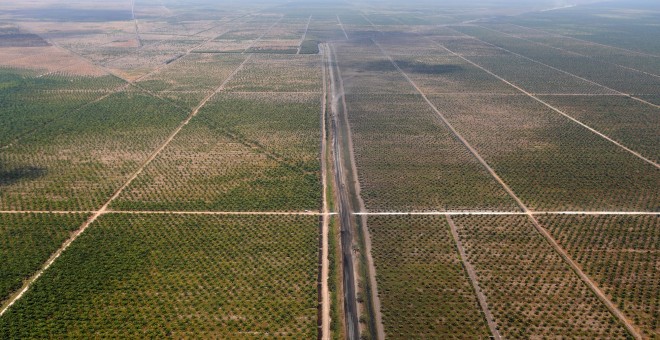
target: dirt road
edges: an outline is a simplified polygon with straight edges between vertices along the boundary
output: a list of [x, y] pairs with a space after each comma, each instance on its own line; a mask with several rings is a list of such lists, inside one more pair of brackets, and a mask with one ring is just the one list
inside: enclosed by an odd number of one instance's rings
[[343, 160], [347, 157], [346, 142], [341, 142], [347, 138], [343, 118], [345, 111], [345, 107], [339, 108], [343, 94], [337, 84], [336, 67], [331, 48], [325, 44], [326, 58], [330, 76], [331, 92], [331, 109], [332, 117], [331, 124], [332, 144], [334, 157], [333, 161], [335, 170], [334, 177], [338, 199], [337, 203], [340, 220], [341, 230], [342, 261], [343, 277], [344, 303], [346, 334], [349, 340], [359, 340], [359, 328], [355, 273], [353, 255], [353, 236], [354, 224], [352, 204], [349, 195], [349, 186], [346, 174], [347, 170]]

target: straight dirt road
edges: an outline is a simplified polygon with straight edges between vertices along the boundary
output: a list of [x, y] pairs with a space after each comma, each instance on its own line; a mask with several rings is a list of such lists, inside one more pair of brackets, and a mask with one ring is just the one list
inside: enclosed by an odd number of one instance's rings
[[345, 107], [340, 108], [342, 94], [337, 83], [337, 70], [330, 47], [325, 44], [326, 58], [330, 76], [331, 92], [331, 111], [332, 115], [330, 132], [332, 137], [335, 188], [337, 192], [337, 203], [340, 220], [341, 230], [342, 263], [343, 275], [344, 304], [346, 331], [347, 339], [352, 340], [359, 340], [359, 330], [356, 285], [353, 252], [353, 230], [355, 230], [352, 202], [349, 196], [351, 189], [346, 176], [349, 171], [344, 161], [348, 154], [346, 147], [347, 143], [341, 142], [347, 138], [343, 116], [345, 112]]

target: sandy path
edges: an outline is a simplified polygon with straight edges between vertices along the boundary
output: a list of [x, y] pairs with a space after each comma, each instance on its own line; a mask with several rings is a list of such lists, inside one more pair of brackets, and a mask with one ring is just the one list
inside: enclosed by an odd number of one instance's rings
[[[321, 316], [322, 323], [321, 328], [321, 338], [325, 340], [331, 338], [330, 329], [330, 305], [329, 282], [329, 213], [327, 198], [328, 189], [327, 186], [327, 143], [326, 120], [327, 98], [327, 82], [325, 57], [325, 50], [322, 46], [321, 51], [321, 64], [323, 88], [323, 92], [321, 102], [321, 149], [320, 153], [321, 161], [322, 193], [323, 197], [322, 204], [322, 210], [323, 214], [322, 223], [322, 252], [321, 256], [322, 260], [321, 267], [321, 295], [322, 299], [321, 304], [322, 307]], [[309, 28], [309, 20], [307, 26]]]
[[218, 88], [212, 93], [207, 96], [168, 137], [150, 156], [106, 202], [100, 209], [92, 214], [83, 224], [79, 229], [75, 231], [45, 263], [42, 267], [25, 282], [22, 287], [3, 304], [0, 313], [0, 317], [17, 301], [18, 301], [29, 288], [33, 282], [37, 280], [74, 241], [95, 221], [101, 216], [109, 211], [108, 209], [110, 205], [143, 171], [170, 143], [178, 134], [198, 113], [201, 108], [236, 74], [251, 57], [251, 55], [246, 58]]
[[[343, 79], [338, 64], [334, 48], [330, 46], [330, 53], [332, 53], [337, 75], [336, 83], [338, 84], [338, 95], [333, 94], [333, 102], [337, 101], [341, 98], [342, 109], [341, 115], [342, 123], [345, 128], [346, 133], [345, 137], [350, 158], [353, 183], [345, 183], [353, 186], [353, 191], [357, 199], [359, 212], [366, 211], [365, 205], [361, 195], [361, 188], [358, 181], [358, 176], [355, 159], [351, 128], [348, 120], [348, 116]], [[385, 339], [385, 334], [382, 322], [381, 305], [378, 293], [378, 288], [376, 278], [376, 271], [372, 256], [370, 235], [367, 226], [367, 215], [359, 215], [362, 235], [364, 239], [364, 254], [367, 264], [367, 268], [371, 297], [373, 323], [376, 329], [376, 333], [377, 339]], [[335, 115], [339, 116], [338, 105], [334, 105], [337, 111]]]
[[[583, 272], [581, 268], [558, 243], [545, 228], [543, 228], [534, 215], [513, 191], [499, 176], [481, 156], [454, 128], [444, 116], [426, 96], [416, 84], [398, 65], [375, 40], [372, 40], [389, 60], [392, 64], [408, 81], [418, 92], [448, 128], [465, 146], [490, 174], [516, 202], [521, 209], [528, 217], [536, 229], [564, 260], [610, 311], [628, 330], [636, 339], [642, 339], [641, 335], [631, 322], [605, 294], [597, 285], [594, 281]], [[495, 76], [492, 72], [488, 71], [458, 54], [441, 45], [446, 50], [466, 61]], [[496, 76], [500, 80], [507, 82], [500, 77]], [[523, 89], [517, 88], [521, 91], [527, 94]]]
[[342, 22], [341, 21], [339, 16], [337, 14], [337, 20], [340, 27], [344, 35], [346, 40], [349, 40], [349, 38], [346, 31], [345, 30]]
[[[192, 215], [287, 215], [332, 216], [339, 214], [336, 212], [296, 211], [205, 211], [151, 210], [136, 211], [107, 209], [105, 213], [122, 214], [169, 214]], [[501, 215], [527, 215], [528, 213], [520, 212], [494, 211], [426, 211], [372, 212], [354, 212], [353, 215], [360, 216], [376, 216], [399, 215], [445, 215], [449, 216], [490, 215], [496, 216]], [[660, 215], [660, 212], [642, 211], [528, 211], [533, 215], [620, 215], [641, 216], [646, 215], [653, 216]], [[28, 213], [45, 214], [70, 214], [74, 213], [87, 214], [95, 213], [96, 211], [77, 210], [63, 211], [29, 210], [0, 210], [0, 214], [24, 214]]]
[[141, 38], [140, 39], [138, 20], [135, 14], [135, 4], [136, 0], [132, 0], [131, 3], [131, 10], [132, 18], [134, 22], [134, 27], [136, 39], [138, 46], [138, 48], [141, 48], [143, 44]]
[[487, 324], [493, 338], [497, 340], [501, 339], [498, 329], [488, 305], [487, 300], [480, 287], [477, 275], [474, 268], [468, 260], [467, 255], [460, 239], [454, 222], [448, 214], [446, 219], [450, 227], [451, 232], [459, 253], [462, 262], [475, 291], [479, 304], [486, 318]]
[[300, 40], [298, 48], [296, 54], [300, 54], [301, 49], [304, 41], [308, 32], [309, 27], [311, 22], [312, 16], [313, 15], [310, 15], [307, 22], [305, 30]]

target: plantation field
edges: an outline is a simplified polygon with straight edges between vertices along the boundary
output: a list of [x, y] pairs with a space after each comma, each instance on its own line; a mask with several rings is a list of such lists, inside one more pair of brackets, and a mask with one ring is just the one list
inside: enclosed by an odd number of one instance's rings
[[655, 37], [659, 31], [656, 25], [658, 16], [657, 12], [658, 6], [656, 2], [650, 1], [628, 2], [620, 1], [609, 3], [597, 3], [555, 11], [541, 12], [509, 19], [504, 22], [525, 26], [535, 30], [539, 30], [547, 35], [559, 35], [570, 38], [579, 39], [592, 45], [599, 44], [646, 54], [660, 54], [660, 44]]
[[35, 128], [53, 121], [102, 96], [101, 92], [81, 92], [47, 91], [35, 89], [38, 85], [26, 85], [23, 77], [13, 72], [3, 72], [0, 94], [0, 118], [4, 123], [0, 128], [0, 145], [5, 146], [25, 134], [32, 132]]
[[579, 97], [571, 96], [539, 96], [542, 100], [565, 112], [569, 112], [577, 119], [615, 139], [646, 157], [656, 162], [660, 161], [660, 109], [634, 100], [628, 97], [616, 96], [583, 96]]
[[657, 267], [660, 260], [660, 226], [658, 216], [603, 216], [562, 216], [542, 217], [540, 220], [554, 236], [570, 253], [576, 259], [589, 275], [595, 279], [618, 306], [638, 325], [645, 337], [654, 338], [660, 336], [659, 296], [660, 274]]
[[657, 186], [660, 180], [660, 174], [656, 168], [526, 96], [497, 96], [489, 95], [454, 97], [435, 95], [430, 99], [455, 127], [482, 155], [512, 189], [533, 210], [590, 210], [657, 211], [659, 202]]
[[[628, 94], [640, 94], [659, 93], [660, 85], [657, 81], [658, 77], [613, 64], [606, 64], [598, 60], [591, 59], [584, 56], [571, 53], [547, 46], [537, 44], [478, 27], [462, 27], [456, 29], [461, 32], [480, 39], [493, 45], [498, 46], [569, 73], [589, 80], [612, 89]], [[656, 68], [655, 74], [659, 73]]]
[[172, 100], [177, 104], [190, 109], [194, 108], [207, 96], [217, 89], [246, 58], [246, 56], [236, 55], [200, 54], [194, 53], [171, 62], [167, 67], [144, 78], [137, 82], [137, 86], [153, 92], [165, 98]]
[[601, 62], [614, 64], [635, 69], [644, 72], [653, 73], [657, 73], [660, 63], [660, 58], [653, 56], [625, 50], [612, 46], [596, 44], [586, 41], [575, 39], [567, 39], [566, 37], [511, 24], [490, 24], [482, 26], [487, 28], [507, 35], [550, 47], [558, 50], [562, 50], [589, 57]]
[[7, 0], [0, 4], [0, 338], [405, 339], [415, 338], [518, 339], [660, 339], [658, 232], [660, 208], [660, 6], [651, 0], [573, 1], [565, 7], [555, 0], [395, 1], [293, 1], [123, 0], [119, 1]]
[[[515, 203], [476, 160], [470, 156], [469, 152], [442, 124], [418, 95], [350, 95], [346, 97], [352, 128], [357, 169], [362, 189], [362, 196], [369, 211], [495, 210], [517, 211]], [[403, 82], [401, 86], [410, 86]]]
[[126, 90], [63, 116], [24, 138], [0, 153], [0, 163], [3, 167], [3, 189], [0, 193], [0, 209], [5, 210], [91, 210], [100, 207], [156, 148], [185, 116], [185, 112], [164, 101], [136, 90]]
[[80, 214], [0, 214], [0, 263], [0, 301], [4, 301], [9, 295], [21, 287], [23, 280], [27, 278], [40, 267], [57, 248], [68, 238], [70, 233], [76, 230], [87, 216]]
[[505, 338], [533, 338], [560, 334], [567, 337], [602, 338], [627, 338], [626, 331], [575, 274], [534, 228], [525, 216], [458, 216], [453, 218], [456, 224], [459, 236], [465, 246], [468, 260], [474, 267], [499, 329], [500, 334]]
[[225, 87], [226, 91], [253, 92], [317, 92], [320, 94], [321, 88], [320, 61], [318, 56], [300, 55], [291, 56], [285, 55], [271, 55], [267, 54], [263, 55], [258, 54], [253, 56]]
[[307, 94], [271, 94], [267, 95], [222, 93], [210, 101], [163, 152], [136, 180], [113, 205], [113, 208], [133, 210], [185, 210], [242, 211], [291, 211], [318, 210], [321, 198], [319, 156], [319, 95]]
[[316, 337], [317, 304], [318, 218], [306, 216], [249, 216], [239, 217], [108, 214], [91, 226], [34, 285], [27, 295], [0, 318], [0, 336], [4, 338], [79, 337], [177, 337], [260, 338], [267, 336], [309, 338]]
[[437, 337], [451, 337], [456, 334], [473, 339], [486, 338], [490, 335], [479, 307], [475, 294], [463, 267], [447, 223], [444, 216], [403, 217], [397, 216], [378, 216], [367, 219], [372, 240], [374, 260], [378, 274], [377, 278], [382, 307], [384, 328], [388, 337], [393, 339]]

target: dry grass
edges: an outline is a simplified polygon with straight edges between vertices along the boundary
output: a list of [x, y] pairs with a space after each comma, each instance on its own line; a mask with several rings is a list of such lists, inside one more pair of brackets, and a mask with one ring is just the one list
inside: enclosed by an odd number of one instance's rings
[[59, 72], [72, 75], [98, 77], [108, 74], [97, 67], [75, 56], [56, 47], [49, 46], [47, 47], [15, 48], [0, 48], [0, 67], [16, 68], [21, 69], [35, 70], [43, 74]]

